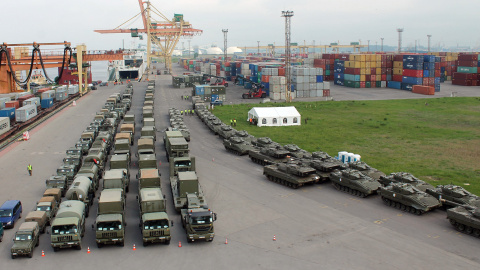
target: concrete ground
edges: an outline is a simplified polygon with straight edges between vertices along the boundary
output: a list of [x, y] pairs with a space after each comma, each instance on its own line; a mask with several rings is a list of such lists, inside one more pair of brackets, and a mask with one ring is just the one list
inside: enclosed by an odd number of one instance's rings
[[[104, 268], [135, 269], [141, 267], [172, 269], [403, 269], [478, 269], [480, 265], [478, 255], [480, 251], [479, 239], [456, 232], [446, 219], [445, 211], [439, 209], [419, 217], [385, 206], [377, 195], [362, 199], [337, 191], [328, 183], [307, 186], [294, 190], [268, 181], [262, 174], [263, 168], [244, 157], [232, 155], [224, 149], [221, 139], [211, 133], [196, 116], [185, 116], [185, 122], [191, 132], [190, 153], [196, 157], [198, 174], [210, 208], [219, 215], [215, 225], [216, 237], [212, 243], [201, 242], [188, 244], [178, 214], [174, 211], [168, 177], [168, 165], [163, 148], [162, 133], [168, 122], [168, 108], [173, 107], [180, 109], [190, 108], [190, 103], [180, 99], [188, 90], [171, 88], [171, 76], [162, 75], [156, 77], [155, 115], [158, 132], [156, 145], [157, 157], [162, 175], [162, 191], [166, 195], [169, 217], [175, 221], [171, 244], [143, 247], [139, 227], [139, 212], [136, 197], [138, 190], [136, 156], [132, 158], [130, 191], [127, 196], [127, 222], [125, 247], [109, 246], [99, 249], [95, 246], [95, 235], [90, 226], [94, 223], [97, 204], [97, 199], [86, 222], [87, 227], [82, 250], [62, 250], [54, 254], [48, 233], [40, 237], [40, 247], [35, 249], [33, 258], [10, 259], [10, 250], [15, 229], [6, 230], [4, 240], [0, 245], [0, 268], [47, 269], [60, 266], [72, 269]], [[66, 149], [74, 145], [83, 130], [92, 120], [110, 94], [120, 91], [126, 86], [111, 86], [100, 88], [77, 101], [77, 106], [67, 108], [32, 131], [28, 142], [17, 142], [0, 152], [0, 200], [20, 199], [24, 206], [24, 217], [33, 208], [45, 189], [45, 181], [61, 164]], [[423, 96], [392, 89], [354, 89], [332, 86], [332, 94], [336, 100], [359, 99], [419, 98]], [[140, 137], [142, 104], [147, 82], [134, 83], [135, 92], [131, 112], [136, 114], [136, 139]], [[240, 99], [243, 88], [235, 86], [228, 89], [227, 99], [235, 103], [260, 101]], [[460, 95], [478, 96], [478, 87], [453, 87]], [[33, 177], [28, 176], [26, 168], [29, 162], [33, 165]], [[449, 96], [448, 90], [442, 90], [441, 95]], [[45, 250], [45, 257], [41, 257], [41, 250]], [[177, 247], [180, 240], [183, 246]], [[87, 247], [92, 250], [87, 254]]]

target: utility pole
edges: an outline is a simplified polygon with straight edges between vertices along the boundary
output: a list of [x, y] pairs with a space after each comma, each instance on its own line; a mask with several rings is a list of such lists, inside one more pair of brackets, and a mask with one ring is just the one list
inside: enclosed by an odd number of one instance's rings
[[402, 52], [401, 51], [402, 41], [402, 34], [404, 30], [403, 28], [397, 28], [398, 36], [398, 53]]
[[260, 51], [259, 47], [260, 47], [259, 43], [260, 45], [260, 41], [257, 41], [257, 55], [261, 55], [260, 54], [259, 50]]
[[227, 37], [228, 29], [222, 29], [222, 31], [224, 35], [224, 61], [228, 60], [227, 59]]
[[370, 40], [367, 40], [368, 47], [366, 48], [368, 48], [367, 51], [370, 52]]
[[428, 52], [430, 52], [430, 44], [432, 35], [427, 35], [428, 39]]
[[291, 52], [290, 48], [291, 34], [291, 19], [294, 15], [294, 11], [282, 11], [282, 15], [285, 19], [285, 59], [286, 81], [286, 93], [285, 98], [287, 103], [291, 101], [291, 69], [290, 64]]
[[188, 57], [190, 58], [191, 49], [190, 44], [190, 42], [192, 41], [188, 40]]
[[384, 39], [382, 36], [381, 41], [381, 51], [383, 52], [384, 51], [383, 47], [383, 43]]

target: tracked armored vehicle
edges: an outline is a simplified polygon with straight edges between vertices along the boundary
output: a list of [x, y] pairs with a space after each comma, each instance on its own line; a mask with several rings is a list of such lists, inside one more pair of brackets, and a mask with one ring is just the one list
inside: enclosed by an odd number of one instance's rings
[[338, 170], [344, 170], [348, 167], [340, 161], [333, 158], [324, 152], [313, 152], [312, 155], [312, 159], [302, 159], [305, 164], [317, 170], [317, 174], [321, 177], [321, 181], [326, 181], [330, 179], [330, 175], [333, 171]]
[[369, 195], [375, 194], [381, 185], [378, 181], [368, 176], [357, 170], [353, 169], [347, 169], [342, 171], [336, 170], [330, 174], [330, 179], [332, 182], [333, 186], [337, 189], [356, 196], [362, 197], [366, 197]]
[[441, 206], [440, 201], [428, 194], [420, 190], [414, 186], [410, 184], [406, 183], [392, 183], [386, 187], [381, 187], [377, 190], [379, 194], [386, 205], [408, 212], [419, 215], [432, 210]]
[[253, 139], [255, 139], [256, 138], [252, 135], [248, 134], [248, 132], [244, 130], [239, 130], [241, 131], [237, 131], [231, 136], [234, 137], [239, 137], [243, 139], [245, 141], [251, 143]]
[[291, 156], [298, 158], [312, 158], [312, 154], [311, 153], [307, 151], [302, 149], [296, 145], [294, 144], [288, 144], [284, 146], [285, 149], [289, 151]]
[[447, 209], [447, 218], [452, 225], [459, 231], [466, 234], [470, 234], [480, 239], [480, 207], [462, 206], [458, 206], [454, 208]]
[[240, 155], [245, 155], [249, 153], [249, 151], [257, 149], [254, 146], [240, 137], [230, 137], [229, 139], [225, 139], [223, 143], [224, 146], [226, 150], [235, 154]]
[[379, 180], [381, 176], [385, 176], [385, 173], [382, 172], [370, 166], [364, 162], [362, 161], [357, 161], [348, 164], [349, 168], [351, 168], [357, 170], [370, 177], [376, 180]]
[[439, 185], [433, 189], [428, 189], [425, 191], [429, 194], [442, 201], [442, 204], [447, 207], [455, 207], [459, 205], [467, 205], [475, 207], [480, 207], [480, 197], [473, 194], [464, 189], [463, 187], [454, 185]]
[[277, 143], [273, 141], [268, 137], [261, 137], [259, 138], [255, 138], [251, 140], [252, 145], [259, 147], [281, 147], [280, 144]]
[[226, 139], [227, 139], [234, 136], [234, 135], [237, 130], [233, 128], [232, 127], [227, 125], [223, 125], [217, 132], [217, 133], [221, 138]]
[[281, 162], [285, 162], [289, 160], [290, 159], [289, 154], [289, 152], [281, 147], [277, 147], [271, 146], [273, 147], [266, 147], [258, 148], [253, 150], [249, 150], [248, 154], [252, 161], [263, 166]]
[[295, 189], [302, 186], [306, 184], [310, 184], [317, 183], [321, 178], [316, 174], [316, 170], [297, 161], [288, 161], [290, 162], [278, 163], [274, 164], [265, 166], [263, 174], [271, 181], [281, 184], [285, 186], [290, 187]]
[[431, 185], [413, 176], [412, 174], [404, 172], [399, 172], [395, 173], [391, 173], [390, 175], [380, 177], [379, 181], [382, 185], [386, 186], [390, 184], [391, 183], [407, 183], [412, 185], [420, 190], [424, 192], [428, 189], [433, 189], [435, 188]]

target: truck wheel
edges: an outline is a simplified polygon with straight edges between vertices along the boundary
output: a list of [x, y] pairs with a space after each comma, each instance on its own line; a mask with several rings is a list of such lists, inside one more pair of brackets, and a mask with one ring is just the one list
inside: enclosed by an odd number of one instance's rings
[[40, 246], [39, 245], [39, 238], [38, 238], [36, 243], [35, 246], [36, 247]]
[[124, 241], [120, 241], [122, 242], [119, 242], [119, 246], [124, 247]]
[[33, 252], [31, 252], [28, 254], [27, 255], [28, 258], [32, 258], [33, 256]]
[[47, 224], [45, 224], [45, 225], [41, 231], [42, 235], [43, 234], [45, 233]]
[[127, 186], [126, 189], [126, 193], [130, 192], [129, 191], [129, 186]]
[[103, 247], [104, 246], [100, 243], [97, 243], [97, 248], [99, 248], [99, 249]]
[[54, 252], [58, 252], [59, 250], [59, 248], [57, 247], [53, 247]]
[[82, 248], [81, 242], [79, 245], [75, 247], [77, 250], [81, 250]]
[[12, 254], [11, 257], [13, 259], [17, 258], [16, 257], [16, 256]]
[[144, 247], [148, 246], [149, 243], [147, 242], [143, 242], [143, 245]]
[[247, 94], [242, 94], [242, 98], [245, 99], [247, 98]]
[[170, 240], [166, 240], [164, 243], [165, 245], [169, 245], [170, 244]]
[[261, 98], [265, 98], [266, 97], [266, 93], [262, 93]]

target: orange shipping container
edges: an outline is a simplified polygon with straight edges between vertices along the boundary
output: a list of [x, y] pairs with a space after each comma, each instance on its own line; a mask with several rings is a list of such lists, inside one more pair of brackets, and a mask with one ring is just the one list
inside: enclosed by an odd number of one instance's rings
[[414, 93], [426, 95], [434, 95], [435, 91], [435, 88], [432, 86], [426, 86], [418, 85], [414, 85], [412, 89], [412, 93]]

